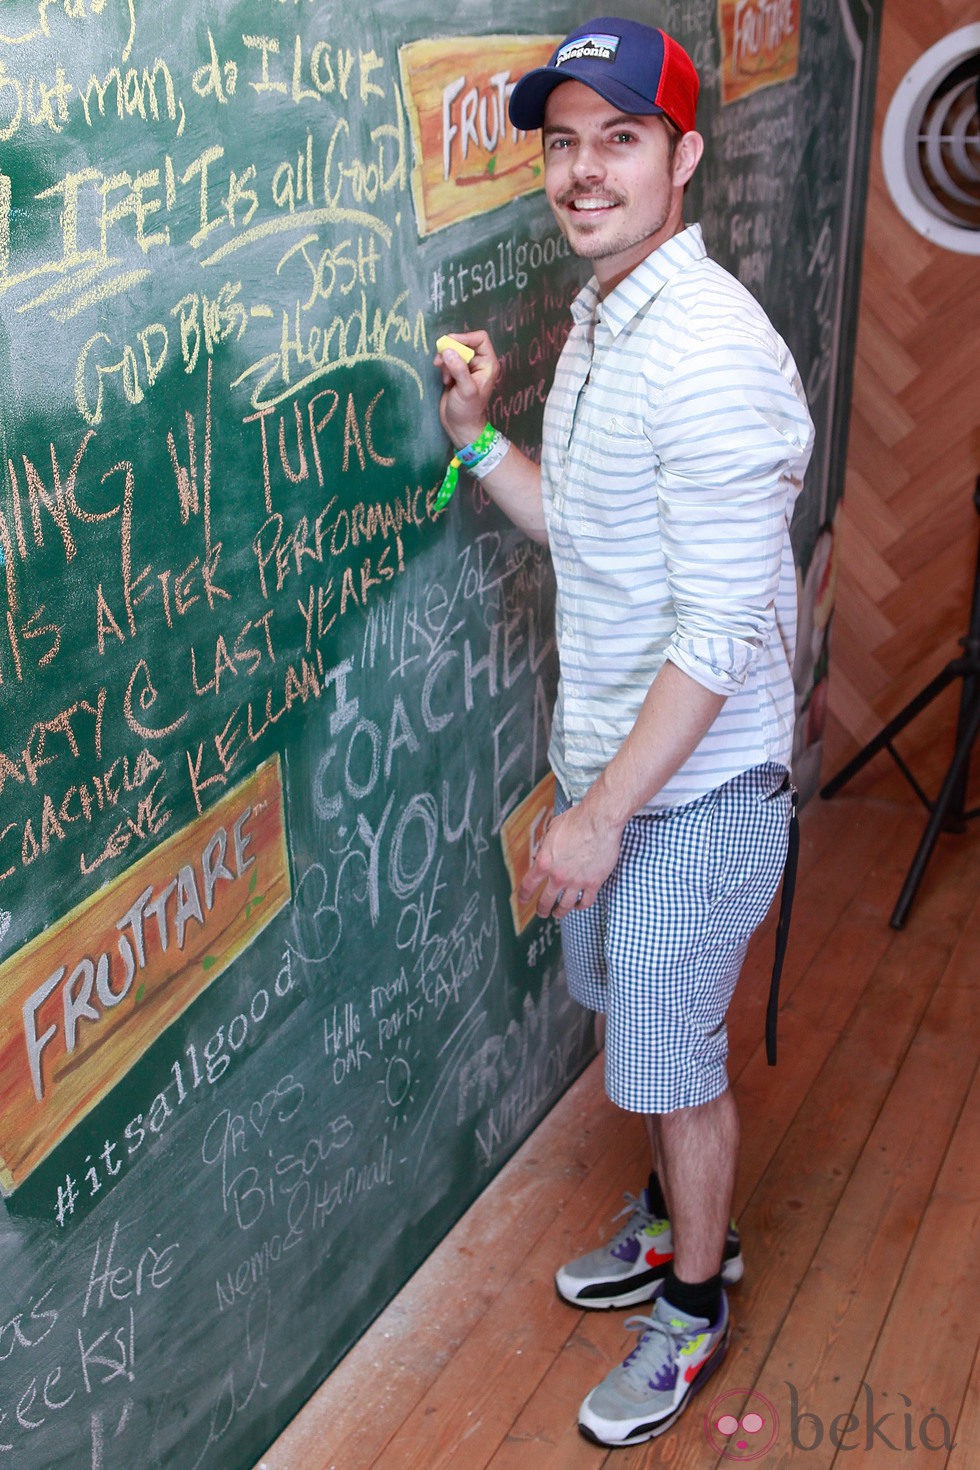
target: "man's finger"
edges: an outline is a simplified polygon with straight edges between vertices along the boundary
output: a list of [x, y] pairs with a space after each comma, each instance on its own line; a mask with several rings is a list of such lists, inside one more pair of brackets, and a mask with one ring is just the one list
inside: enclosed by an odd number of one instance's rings
[[522, 880], [518, 890], [518, 897], [521, 903], [528, 903], [538, 894], [545, 881], [543, 875], [536, 871], [533, 864]]

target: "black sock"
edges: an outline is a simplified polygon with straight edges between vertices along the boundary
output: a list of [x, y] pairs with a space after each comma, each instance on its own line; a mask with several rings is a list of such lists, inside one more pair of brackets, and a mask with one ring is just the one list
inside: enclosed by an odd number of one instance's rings
[[669, 1304], [691, 1316], [706, 1319], [712, 1324], [717, 1321], [721, 1310], [722, 1282], [720, 1272], [704, 1282], [690, 1283], [680, 1280], [671, 1268], [665, 1279], [662, 1296]]
[[657, 1171], [651, 1171], [647, 1186], [647, 1198], [651, 1214], [657, 1219], [669, 1219], [669, 1212]]

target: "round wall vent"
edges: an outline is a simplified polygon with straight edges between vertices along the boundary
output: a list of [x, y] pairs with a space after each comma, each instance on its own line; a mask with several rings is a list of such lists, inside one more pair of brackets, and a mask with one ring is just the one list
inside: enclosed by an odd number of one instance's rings
[[938, 245], [961, 253], [980, 254], [980, 23], [973, 23], [951, 33], [926, 51], [900, 82], [886, 114], [882, 142], [882, 155], [886, 181], [893, 200], [905, 219], [922, 235]]

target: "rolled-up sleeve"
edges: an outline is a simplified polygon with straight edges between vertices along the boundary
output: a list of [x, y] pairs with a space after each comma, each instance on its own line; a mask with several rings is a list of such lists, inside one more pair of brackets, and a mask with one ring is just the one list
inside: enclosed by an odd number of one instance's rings
[[705, 687], [726, 696], [739, 691], [774, 632], [776, 600], [786, 543], [786, 529], [812, 447], [813, 428], [795, 372], [786, 377], [782, 339], [737, 330], [696, 341], [675, 366], [651, 420], [651, 436], [660, 460], [658, 490], [662, 545], [677, 623], [665, 656]]

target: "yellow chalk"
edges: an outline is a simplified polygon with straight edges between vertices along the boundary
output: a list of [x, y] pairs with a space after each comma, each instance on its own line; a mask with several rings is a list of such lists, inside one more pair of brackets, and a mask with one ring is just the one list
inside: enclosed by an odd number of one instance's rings
[[475, 355], [475, 350], [460, 342], [451, 336], [445, 335], [437, 339], [436, 348], [439, 353], [443, 353], [448, 349], [455, 351], [463, 358], [464, 362], [468, 364]]

